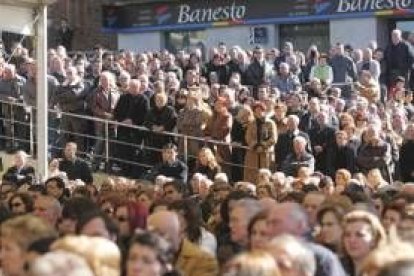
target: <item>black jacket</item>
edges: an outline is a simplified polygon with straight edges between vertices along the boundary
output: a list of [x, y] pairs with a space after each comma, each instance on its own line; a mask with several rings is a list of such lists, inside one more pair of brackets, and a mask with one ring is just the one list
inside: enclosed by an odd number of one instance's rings
[[64, 159], [63, 160], [59, 162], [59, 170], [66, 172], [67, 176], [69, 180], [74, 180], [79, 179], [86, 183], [87, 184], [91, 184], [93, 183], [93, 179], [92, 172], [87, 162], [79, 158], [77, 158], [73, 161], [72, 161]]
[[414, 141], [412, 140], [408, 140], [410, 141], [405, 141], [401, 147], [400, 152], [400, 165], [401, 175], [402, 181], [407, 182], [413, 182], [414, 180]]
[[31, 166], [25, 166], [19, 170], [16, 166], [13, 166], [9, 168], [3, 176], [3, 179], [9, 182], [19, 185], [19, 186], [25, 183], [32, 183], [33, 180], [35, 175], [35, 171], [33, 167]]

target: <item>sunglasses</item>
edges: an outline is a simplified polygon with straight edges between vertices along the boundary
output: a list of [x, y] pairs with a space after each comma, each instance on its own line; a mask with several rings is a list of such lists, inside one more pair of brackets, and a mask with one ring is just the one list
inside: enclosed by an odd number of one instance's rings
[[115, 218], [120, 222], [127, 222], [128, 220], [128, 218], [123, 216], [120, 216]]
[[12, 203], [11, 206], [12, 208], [16, 208], [22, 206], [23, 204], [19, 202], [15, 202], [17, 203]]

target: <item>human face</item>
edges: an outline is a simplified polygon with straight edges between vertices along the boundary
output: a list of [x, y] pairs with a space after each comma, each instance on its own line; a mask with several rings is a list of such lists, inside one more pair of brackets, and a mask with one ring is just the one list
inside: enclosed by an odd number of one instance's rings
[[11, 210], [12, 213], [16, 215], [24, 214], [27, 212], [26, 207], [21, 198], [19, 197], [14, 197], [10, 204]]
[[237, 208], [233, 208], [230, 212], [230, 216], [229, 225], [231, 232], [231, 237], [232, 241], [241, 244], [245, 244], [247, 241], [248, 236], [247, 227], [248, 222], [246, 218], [245, 211], [244, 209], [240, 207], [235, 207]]
[[122, 207], [118, 207], [115, 213], [115, 221], [119, 229], [120, 236], [129, 236], [130, 234], [129, 220], [129, 216], [127, 206], [120, 206]]
[[143, 193], [141, 194], [140, 194], [137, 200], [138, 200], [138, 202], [145, 206], [148, 210], [149, 209], [152, 203], [152, 201], [147, 194]]
[[87, 222], [89, 223], [85, 224], [81, 230], [81, 234], [84, 235], [92, 237], [102, 237], [108, 239], [110, 239], [110, 234], [107, 228], [103, 219], [99, 217], [97, 217]]
[[398, 226], [401, 220], [401, 216], [399, 212], [395, 210], [391, 209], [387, 209], [382, 219], [382, 221], [384, 228], [388, 231], [389, 231], [392, 225]]
[[57, 181], [51, 181], [47, 184], [46, 188], [47, 194], [56, 198], [57, 199], [58, 199], [62, 196], [63, 192], [63, 190], [59, 188], [56, 182]]
[[76, 145], [72, 143], [68, 143], [65, 147], [64, 153], [66, 158], [70, 160], [75, 158], [77, 149]]
[[173, 149], [167, 149], [163, 150], [162, 154], [164, 162], [171, 163], [175, 161], [176, 159], [177, 154], [175, 150]]
[[269, 214], [267, 221], [267, 225], [270, 237], [275, 237], [283, 234], [300, 235], [302, 234], [302, 229], [301, 225], [300, 225], [290, 218], [290, 211], [287, 206], [279, 207], [273, 208]]
[[130, 249], [129, 252], [127, 262], [127, 276], [161, 276], [163, 273], [163, 269], [161, 264], [158, 259], [155, 251], [149, 247], [135, 243]]
[[17, 242], [10, 238], [5, 237], [1, 237], [0, 240], [1, 248], [0, 252], [0, 256], [2, 272], [6, 275], [25, 275], [24, 270], [25, 258], [25, 254], [23, 250], [17, 243]]
[[33, 214], [41, 218], [47, 222], [54, 226], [57, 220], [57, 216], [53, 211], [52, 203], [48, 198], [44, 197], [39, 197], [35, 200], [34, 205], [34, 207]]
[[268, 191], [268, 189], [264, 186], [259, 186], [258, 188], [257, 186], [257, 191], [256, 193], [258, 198], [260, 199], [264, 198], [269, 197], [271, 196]]
[[367, 256], [374, 247], [374, 236], [369, 224], [361, 221], [357, 221], [346, 224], [344, 228], [343, 238], [343, 242], [346, 253], [354, 260], [361, 260]]
[[183, 197], [182, 196], [172, 185], [168, 185], [164, 187], [164, 192], [165, 198], [168, 202], [172, 202], [178, 200], [179, 200]]
[[334, 213], [330, 211], [326, 211], [321, 220], [321, 234], [323, 243], [330, 245], [335, 245], [339, 243], [341, 238], [342, 233], [342, 229], [340, 223]]
[[325, 199], [325, 196], [322, 194], [310, 194], [306, 195], [303, 202], [303, 206], [307, 213], [310, 221], [311, 225], [314, 225], [316, 222], [316, 216], [318, 209]]
[[251, 250], [260, 250], [265, 248], [267, 243], [269, 239], [267, 228], [267, 224], [266, 220], [259, 220], [254, 224], [250, 238], [250, 242]]
[[347, 135], [344, 133], [338, 133], [336, 136], [336, 142], [338, 146], [345, 146], [347, 143]]

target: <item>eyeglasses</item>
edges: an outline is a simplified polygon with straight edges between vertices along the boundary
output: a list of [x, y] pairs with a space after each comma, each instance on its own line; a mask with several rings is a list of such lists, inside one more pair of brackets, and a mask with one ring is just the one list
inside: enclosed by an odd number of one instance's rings
[[113, 210], [109, 208], [106, 208], [102, 210], [105, 214], [112, 215], [113, 214]]
[[123, 216], [120, 216], [115, 218], [120, 222], [127, 222], [128, 220], [128, 218]]

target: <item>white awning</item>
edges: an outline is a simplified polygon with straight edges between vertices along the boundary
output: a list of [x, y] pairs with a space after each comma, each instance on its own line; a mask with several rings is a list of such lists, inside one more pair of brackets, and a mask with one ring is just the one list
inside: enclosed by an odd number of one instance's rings
[[34, 14], [32, 9], [28, 8], [13, 6], [3, 5], [2, 6], [0, 2], [0, 31], [4, 31], [22, 34], [25, 35], [29, 35], [33, 34], [33, 28]]

